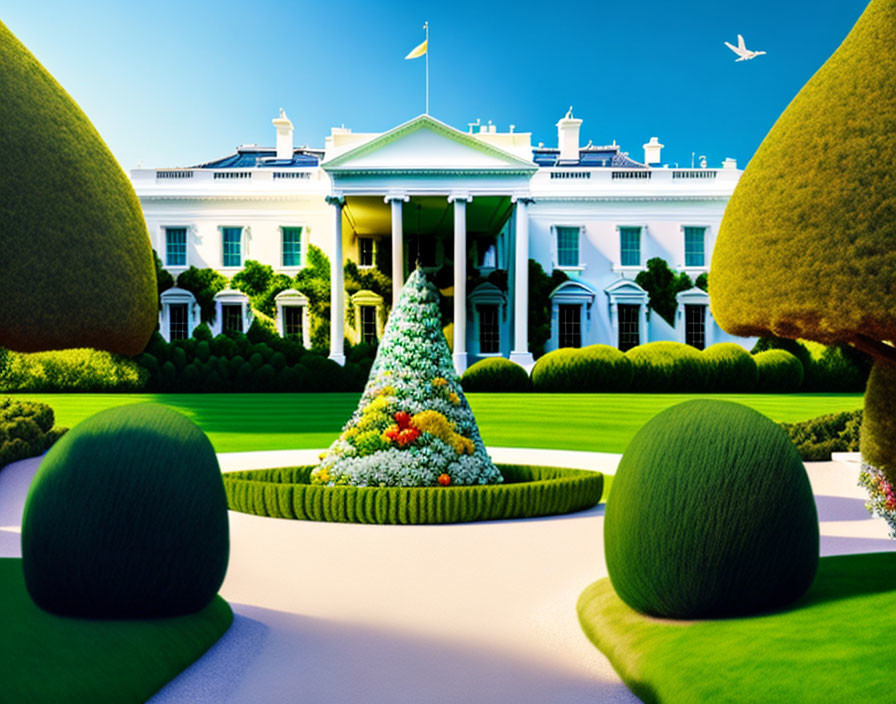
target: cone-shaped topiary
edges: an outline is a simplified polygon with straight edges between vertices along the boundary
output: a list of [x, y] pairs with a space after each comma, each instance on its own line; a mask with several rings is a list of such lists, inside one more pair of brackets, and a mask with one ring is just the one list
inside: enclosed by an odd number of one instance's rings
[[29, 491], [22, 523], [23, 568], [27, 589], [36, 603], [45, 610], [68, 616], [102, 618], [138, 618], [175, 616], [203, 609], [216, 595], [226, 572], [229, 553], [228, 515], [225, 491], [214, 449], [205, 434], [189, 419], [167, 408], [143, 403], [107, 409], [84, 420], [57, 442], [43, 460]]
[[140, 204], [127, 177], [84, 113], [27, 49], [0, 22], [0, 142], [0, 230], [3, 234], [3, 274], [0, 278], [0, 345], [24, 352], [64, 348], [89, 347], [133, 355], [143, 351], [157, 321], [158, 305], [154, 260]]
[[615, 591], [632, 608], [651, 615], [675, 618], [702, 618], [754, 613], [783, 606], [801, 596], [812, 582], [818, 563], [819, 528], [812, 490], [798, 452], [780, 426], [758, 412], [735, 403], [715, 400], [693, 400], [665, 410], [648, 422], [631, 441], [619, 465], [607, 506], [604, 529], [606, 564]]
[[464, 396], [441, 326], [439, 294], [418, 269], [407, 280], [398, 303], [391, 313], [358, 408], [312, 474], [312, 483], [364, 486], [419, 486], [488, 484], [502, 481], [502, 476], [487, 454], [471, 410]]

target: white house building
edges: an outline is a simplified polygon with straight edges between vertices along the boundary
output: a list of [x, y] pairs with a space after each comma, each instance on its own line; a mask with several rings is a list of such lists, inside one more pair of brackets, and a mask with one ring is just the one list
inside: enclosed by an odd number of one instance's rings
[[[499, 132], [492, 124], [459, 130], [425, 114], [383, 133], [356, 133], [343, 127], [332, 129], [322, 149], [293, 146], [293, 126], [283, 112], [274, 121], [277, 147], [241, 146], [229, 157], [187, 168], [135, 169], [130, 176], [141, 202], [153, 244], [165, 266], [175, 276], [190, 266], [214, 268], [231, 277], [251, 258], [292, 276], [304, 266], [309, 245], [319, 246], [331, 262], [330, 357], [342, 363], [344, 340], [372, 340], [382, 334], [387, 303], [374, 291], [359, 291], [346, 300], [342, 266], [349, 259], [362, 268], [390, 261], [394, 301], [414, 263], [434, 271], [450, 266], [452, 284], [441, 291], [453, 299], [453, 354], [458, 371], [484, 357], [502, 355], [529, 367], [533, 362], [528, 340], [528, 260], [535, 259], [548, 274], [559, 269], [570, 277], [550, 293], [551, 335], [545, 349], [602, 343], [627, 348], [655, 340], [679, 340], [699, 347], [730, 339], [713, 321], [706, 293], [696, 287], [679, 295], [674, 327], [647, 309], [647, 294], [633, 280], [653, 256], [694, 277], [707, 271], [724, 208], [742, 173], [730, 158], [719, 168], [670, 168], [661, 161], [662, 144], [652, 137], [644, 147], [643, 161], [634, 160], [616, 146], [580, 145], [580, 122], [570, 111], [559, 121], [557, 147], [532, 146], [530, 132]], [[160, 326], [165, 338], [187, 337], [200, 320], [193, 294], [177, 287], [163, 293]], [[292, 288], [276, 296], [279, 332], [309, 340], [308, 298]], [[214, 331], [248, 328], [252, 315], [246, 295], [228, 288], [217, 295]], [[481, 282], [468, 291], [468, 281]]]

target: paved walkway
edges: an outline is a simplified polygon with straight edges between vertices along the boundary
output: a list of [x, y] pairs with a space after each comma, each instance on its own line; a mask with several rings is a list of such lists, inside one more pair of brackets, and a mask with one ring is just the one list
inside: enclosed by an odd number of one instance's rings
[[[403, 702], [638, 703], [622, 684], [604, 657], [586, 640], [577, 623], [574, 604], [583, 587], [606, 574], [603, 553], [603, 507], [568, 516], [447, 526], [368, 526], [279, 520], [231, 513], [231, 562], [221, 593], [235, 607], [236, 623], [213, 649], [154, 698], [155, 703]], [[896, 549], [884, 522], [865, 514], [863, 490], [855, 485], [858, 467], [848, 462], [807, 464], [820, 512], [823, 555]], [[27, 460], [0, 471], [0, 556], [16, 556], [22, 504], [38, 460]], [[617, 455], [494, 448], [489, 450], [498, 462], [544, 463], [614, 471]], [[313, 463], [317, 451], [220, 454], [222, 468], [229, 469]]]

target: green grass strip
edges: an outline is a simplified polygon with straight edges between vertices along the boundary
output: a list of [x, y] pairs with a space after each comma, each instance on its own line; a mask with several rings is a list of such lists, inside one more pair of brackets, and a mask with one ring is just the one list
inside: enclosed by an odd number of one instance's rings
[[2, 558], [0, 562], [0, 621], [3, 625], [0, 637], [0, 701], [33, 704], [123, 704], [144, 702], [198, 658], [220, 638], [232, 623], [233, 615], [229, 605], [219, 597], [203, 610], [186, 616], [136, 621], [128, 620], [89, 620], [59, 617], [41, 610], [35, 605], [26, 591], [20, 558]]
[[892, 637], [896, 623], [896, 553], [873, 553], [821, 558], [817, 578], [808, 592], [788, 610], [746, 618], [699, 621], [675, 621], [656, 619], [635, 612], [619, 599], [607, 578], [594, 583], [583, 592], [577, 605], [580, 622], [588, 638], [606, 655], [625, 683], [646, 704], [741, 704], [745, 702], [785, 702], [789, 704], [861, 704], [893, 703], [893, 676], [889, 666], [896, 658], [896, 640]]
[[599, 502], [603, 494], [604, 478], [601, 473], [585, 470], [515, 465], [499, 465], [506, 482], [499, 485], [419, 488], [322, 486], [309, 484], [311, 466], [230, 472], [223, 475], [229, 505], [232, 510], [255, 515], [331, 522], [405, 525], [451, 523], [522, 518], [568, 513], [592, 507]]

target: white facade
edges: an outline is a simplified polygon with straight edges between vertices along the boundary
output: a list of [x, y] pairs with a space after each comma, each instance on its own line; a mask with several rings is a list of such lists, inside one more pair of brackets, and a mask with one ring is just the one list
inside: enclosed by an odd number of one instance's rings
[[[558, 122], [558, 148], [532, 147], [530, 133], [499, 132], [491, 125], [463, 133], [425, 114], [382, 134], [361, 134], [334, 127], [322, 150], [292, 147], [292, 127], [283, 112], [274, 122], [277, 148], [239, 147], [235, 155], [192, 168], [132, 170], [131, 178], [142, 205], [153, 244], [165, 267], [176, 276], [190, 266], [214, 268], [230, 278], [251, 258], [293, 277], [305, 264], [309, 245], [320, 247], [331, 260], [331, 358], [343, 362], [343, 338], [353, 342], [381, 335], [389, 303], [370, 290], [345, 295], [342, 264], [350, 259], [363, 268], [391, 262], [394, 299], [416, 259], [424, 268], [441, 272], [443, 294], [452, 298], [454, 359], [458, 370], [483, 357], [501, 355], [531, 366], [528, 332], [528, 260], [535, 259], [547, 273], [562, 270], [570, 280], [550, 293], [551, 332], [545, 348], [603, 343], [622, 347], [658, 340], [678, 340], [698, 345], [730, 340], [713, 322], [706, 294], [696, 288], [680, 294], [674, 326], [647, 310], [647, 295], [632, 281], [650, 258], [659, 257], [693, 278], [707, 271], [722, 215], [741, 173], [730, 159], [720, 168], [678, 169], [659, 165], [662, 146], [655, 137], [644, 145], [645, 163], [631, 159], [616, 146], [579, 146], [580, 124], [571, 111]], [[288, 327], [308, 345], [310, 326], [307, 298], [292, 289], [277, 297], [277, 326], [283, 335]], [[252, 315], [242, 295], [228, 290], [219, 294], [218, 306], [243, 304], [240, 325], [249, 326]], [[236, 323], [236, 308], [216, 317], [214, 331]], [[164, 299], [160, 316], [162, 335], [170, 335], [171, 314]], [[195, 305], [187, 309], [190, 329], [197, 324]], [[175, 292], [166, 299], [179, 304], [184, 296]]]

